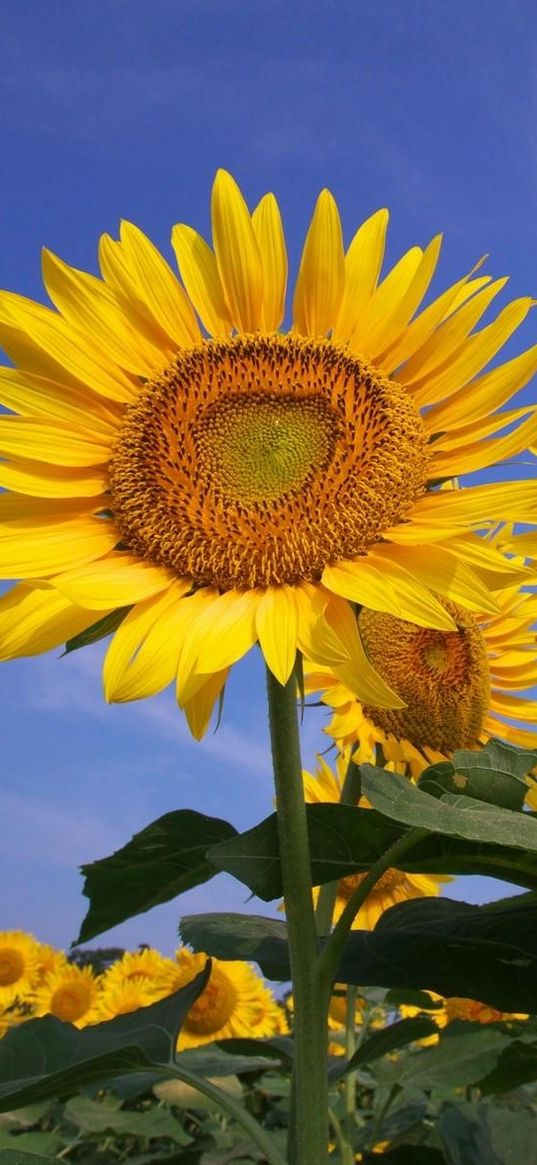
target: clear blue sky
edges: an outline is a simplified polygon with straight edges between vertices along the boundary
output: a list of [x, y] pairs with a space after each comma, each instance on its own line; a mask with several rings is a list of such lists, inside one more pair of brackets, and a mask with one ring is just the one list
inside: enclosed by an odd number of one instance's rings
[[[459, 277], [483, 252], [492, 252], [489, 268], [495, 275], [511, 274], [510, 295], [537, 293], [536, 193], [537, 20], [533, 0], [441, 0], [337, 0], [336, 5], [270, 0], [3, 0], [0, 56], [1, 154], [0, 285], [42, 299], [38, 251], [44, 244], [76, 266], [95, 271], [97, 238], [104, 231], [115, 232], [120, 217], [132, 218], [169, 254], [169, 227], [179, 219], [207, 232], [210, 183], [218, 165], [233, 171], [251, 204], [269, 188], [279, 197], [294, 267], [317, 191], [328, 184], [340, 203], [347, 237], [365, 216], [383, 204], [392, 208], [390, 256], [444, 229], [445, 244], [437, 287]], [[67, 945], [76, 934], [85, 908], [76, 864], [110, 853], [151, 820], [172, 808], [195, 807], [247, 827], [272, 809], [262, 669], [254, 655], [236, 669], [227, 693], [224, 726], [201, 745], [192, 743], [169, 693], [135, 705], [107, 708], [100, 699], [100, 647], [63, 660], [51, 657], [0, 665], [2, 721], [2, 835], [0, 927], [31, 928], [44, 940]], [[172, 903], [110, 932], [102, 941], [135, 945], [142, 940], [172, 951], [179, 906]], [[220, 879], [182, 899], [183, 910], [240, 908], [248, 894], [236, 884]], [[305, 731], [305, 762], [323, 745], [316, 713], [311, 713]], [[537, 341], [537, 324], [532, 318], [512, 351]], [[458, 895], [481, 896], [491, 888], [466, 879]]]

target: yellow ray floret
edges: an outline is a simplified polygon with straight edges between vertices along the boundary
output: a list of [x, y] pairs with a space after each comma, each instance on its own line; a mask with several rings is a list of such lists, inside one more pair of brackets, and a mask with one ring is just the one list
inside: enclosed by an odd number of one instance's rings
[[7, 291], [0, 294], [0, 340], [15, 367], [0, 369], [0, 399], [8, 412], [0, 418], [0, 486], [9, 491], [0, 497], [0, 578], [18, 580], [18, 586], [0, 601], [0, 659], [48, 650], [110, 613], [117, 628], [106, 658], [104, 680], [108, 700], [142, 699], [172, 682], [195, 735], [202, 735], [231, 666], [257, 644], [278, 681], [287, 682], [299, 649], [319, 668], [328, 667], [361, 701], [393, 710], [405, 700], [369, 660], [352, 613], [355, 604], [438, 633], [454, 631], [452, 604], [492, 618], [504, 576], [480, 549], [481, 533], [505, 518], [536, 525], [537, 482], [526, 479], [439, 490], [439, 481], [509, 460], [537, 441], [537, 414], [532, 404], [500, 411], [537, 371], [537, 345], [488, 371], [487, 366], [527, 316], [534, 301], [523, 296], [481, 328], [481, 319], [507, 281], [478, 273], [479, 264], [433, 299], [429, 291], [440, 256], [441, 236], [409, 249], [388, 272], [382, 270], [389, 212], [381, 209], [360, 226], [346, 251], [338, 208], [329, 190], [321, 191], [307, 232], [294, 291], [291, 330], [283, 331], [288, 265], [282, 220], [274, 194], [263, 195], [252, 213], [232, 176], [219, 170], [212, 190], [212, 243], [184, 222], [173, 227], [172, 240], [180, 278], [139, 227], [124, 221], [118, 240], [104, 234], [99, 247], [100, 277], [77, 270], [45, 250], [42, 275], [52, 308]]

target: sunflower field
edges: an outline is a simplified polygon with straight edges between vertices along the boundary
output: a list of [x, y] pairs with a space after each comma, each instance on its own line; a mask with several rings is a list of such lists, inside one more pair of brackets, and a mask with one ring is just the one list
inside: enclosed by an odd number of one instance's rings
[[[182, 221], [171, 230], [177, 271], [130, 221], [99, 241], [100, 277], [76, 269], [45, 249], [42, 274], [50, 308], [7, 290], [0, 293], [0, 341], [11, 364], [0, 367], [0, 578], [14, 584], [0, 596], [0, 660], [37, 655], [62, 646], [67, 654], [106, 640], [102, 682], [107, 702], [145, 700], [174, 684], [178, 707], [196, 741], [221, 722], [228, 673], [251, 651], [265, 661], [275, 810], [250, 830], [182, 806], [151, 822], [114, 853], [82, 866], [88, 909], [70, 953], [57, 950], [22, 929], [0, 931], [0, 1165], [38, 1165], [43, 1162], [215, 1165], [349, 1165], [386, 1160], [397, 1165], [505, 1165], [537, 1162], [537, 543], [537, 404], [516, 398], [537, 372], [537, 344], [503, 360], [501, 355], [536, 301], [522, 296], [488, 316], [506, 281], [484, 274], [481, 260], [441, 292], [430, 290], [440, 256], [441, 235], [383, 269], [389, 212], [380, 209], [361, 224], [345, 248], [338, 206], [328, 190], [321, 191], [308, 228], [291, 297], [283, 221], [272, 192], [251, 211], [231, 174], [219, 169], [211, 194], [211, 242]], [[114, 926], [177, 898], [179, 948], [172, 958], [147, 945], [131, 952], [88, 946]], [[247, 913], [189, 914], [188, 892], [222, 872], [236, 879], [260, 904]], [[499, 897], [478, 907], [449, 896], [452, 878], [470, 873], [499, 880]], [[311, 769], [303, 768], [301, 726], [311, 704], [322, 711], [325, 731]]]

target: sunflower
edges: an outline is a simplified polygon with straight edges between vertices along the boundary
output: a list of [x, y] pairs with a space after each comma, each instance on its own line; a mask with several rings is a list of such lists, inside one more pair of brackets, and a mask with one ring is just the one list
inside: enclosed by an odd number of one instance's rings
[[[182, 1050], [228, 1038], [260, 1038], [282, 1032], [282, 1012], [272, 993], [248, 963], [237, 961], [223, 961], [212, 958], [212, 970], [207, 986], [188, 1012], [179, 1036], [178, 1049]], [[194, 954], [184, 947], [177, 951], [175, 990], [190, 983], [204, 968], [207, 956], [201, 953]]]
[[[440, 891], [441, 884], [452, 881], [451, 876], [410, 874], [391, 867], [383, 873], [354, 918], [352, 929], [372, 930], [383, 913], [396, 903], [425, 896], [436, 896]], [[344, 757], [339, 758], [338, 772], [334, 772], [321, 756], [316, 774], [304, 772], [304, 791], [306, 803], [325, 802], [339, 802], [343, 778]], [[341, 878], [338, 883], [332, 921], [337, 922], [354, 891], [366, 878], [367, 870]], [[313, 891], [314, 902], [318, 900], [319, 890], [317, 886]], [[359, 802], [363, 808], [370, 807], [363, 797]]]
[[114, 962], [106, 971], [102, 977], [102, 986], [104, 991], [132, 982], [141, 982], [144, 987], [151, 992], [166, 994], [170, 992], [176, 973], [176, 963], [171, 959], [167, 958], [154, 948], [147, 947], [135, 952], [125, 951], [121, 958]]
[[423, 249], [415, 245], [380, 279], [388, 215], [383, 209], [362, 223], [345, 252], [337, 204], [326, 189], [320, 194], [305, 240], [294, 294], [291, 330], [282, 332], [287, 276], [286, 246], [277, 201], [268, 193], [251, 213], [230, 174], [219, 170], [212, 191], [212, 249], [193, 228], [179, 223], [171, 234], [182, 283], [147, 237], [133, 224], [123, 223], [118, 241], [105, 234], [99, 248], [101, 279], [77, 270], [45, 250], [42, 275], [53, 309], [6, 291], [0, 297], [0, 341], [16, 367], [0, 369], [0, 398], [13, 415], [0, 417], [0, 483], [7, 491], [0, 499], [0, 577], [21, 580], [0, 602], [0, 658], [43, 653], [99, 622], [114, 635], [103, 666], [106, 699], [121, 702], [152, 695], [174, 681], [194, 734], [201, 736], [231, 666], [258, 642], [268, 666], [282, 684], [290, 677], [298, 648], [316, 663], [330, 665], [368, 705], [398, 707], [401, 701], [367, 662], [350, 606], [354, 602], [437, 631], [454, 630], [454, 617], [438, 595], [471, 611], [495, 612], [490, 582], [494, 554], [473, 531], [501, 518], [534, 522], [537, 482], [517, 481], [442, 492], [437, 482], [493, 465], [536, 442], [537, 417], [533, 406], [500, 411], [537, 369], [537, 345], [489, 371], [484, 370], [525, 318], [533, 302], [528, 296], [512, 301], [484, 328], [473, 330], [506, 282], [470, 271], [420, 311], [439, 258], [440, 235]]
[[100, 983], [90, 967], [79, 967], [68, 962], [49, 973], [41, 984], [36, 988], [33, 1002], [35, 1015], [40, 1016], [51, 1014], [62, 1020], [80, 1028], [96, 1021], [96, 1010], [99, 997]]
[[386, 613], [362, 609], [357, 620], [369, 658], [382, 677], [398, 691], [407, 704], [404, 709], [387, 709], [360, 703], [329, 668], [306, 665], [306, 690], [321, 690], [323, 701], [335, 710], [328, 731], [343, 748], [358, 741], [358, 760], [372, 760], [379, 745], [385, 760], [399, 769], [408, 766], [415, 775], [427, 764], [443, 759], [458, 748], [475, 748], [494, 737], [522, 747], [536, 747], [537, 741], [535, 701], [524, 691], [537, 684], [537, 658], [535, 654], [537, 615], [537, 593], [514, 585], [495, 594], [499, 609], [497, 615], [475, 615], [443, 599], [456, 624], [455, 632], [421, 628]]
[[146, 977], [134, 977], [121, 980], [109, 981], [105, 974], [102, 978], [101, 987], [93, 1022], [102, 1022], [113, 1019], [117, 1016], [135, 1011], [154, 1003], [168, 994], [169, 990], [158, 989]]
[[51, 972], [64, 967], [67, 963], [67, 958], [64, 952], [57, 949], [50, 944], [43, 943], [39, 942], [37, 952], [38, 961], [39, 979], [41, 981]]
[[0, 932], [0, 1009], [7, 1009], [15, 1000], [22, 1001], [30, 995], [39, 977], [39, 951], [40, 945], [33, 935], [20, 930]]
[[[454, 1020], [464, 1020], [476, 1023], [486, 1024], [499, 1021], [518, 1020], [524, 1020], [528, 1018], [527, 1014], [502, 1012], [480, 1001], [458, 997], [451, 997], [445, 998], [433, 992], [428, 992], [432, 1000], [441, 1005], [433, 1010], [423, 1010], [417, 1007], [406, 1005], [399, 1007], [403, 1018], [410, 1018], [423, 1015], [430, 1019], [441, 1029]], [[438, 1036], [433, 1035], [417, 1042], [425, 1046], [438, 1041]]]

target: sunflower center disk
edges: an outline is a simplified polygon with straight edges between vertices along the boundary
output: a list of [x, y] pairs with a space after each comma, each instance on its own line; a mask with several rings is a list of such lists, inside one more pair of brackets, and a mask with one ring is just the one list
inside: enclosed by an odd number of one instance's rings
[[91, 1001], [91, 993], [84, 985], [70, 985], [61, 987], [54, 993], [50, 1006], [51, 1012], [59, 1018], [67, 1022], [73, 1022], [81, 1018], [88, 1011]]
[[371, 366], [327, 342], [275, 335], [237, 337], [225, 343], [210, 341], [180, 354], [165, 370], [141, 388], [138, 400], [128, 409], [110, 465], [111, 506], [125, 545], [139, 556], [174, 569], [198, 585], [214, 585], [222, 590], [318, 580], [327, 564], [363, 554], [389, 526], [404, 520], [413, 503], [425, 493], [429, 462], [426, 437], [420, 416], [406, 392]]
[[[359, 887], [367, 876], [369, 871], [362, 872], [350, 875], [340, 880], [338, 884], [338, 896], [346, 899], [350, 899], [355, 889]], [[373, 893], [388, 893], [401, 882], [402, 874], [396, 869], [390, 868], [383, 873], [378, 880], [374, 888]]]
[[24, 970], [24, 960], [21, 954], [16, 950], [4, 950], [0, 954], [0, 986], [10, 986], [19, 980]]
[[398, 740], [407, 740], [419, 749], [428, 748], [449, 754], [458, 748], [477, 746], [490, 702], [490, 676], [485, 643], [477, 623], [470, 613], [449, 601], [442, 602], [457, 623], [457, 631], [449, 632], [421, 628], [387, 614], [364, 610], [359, 615], [359, 625], [368, 655], [375, 668], [399, 693], [408, 706], [403, 709], [393, 710], [365, 707], [366, 714], [375, 725]]
[[189, 1010], [184, 1026], [190, 1031], [199, 1034], [209, 1034], [222, 1028], [232, 1015], [237, 999], [235, 989], [231, 981], [221, 973], [218, 969], [213, 967], [209, 983], [197, 1000]]

